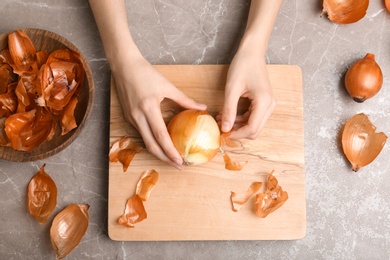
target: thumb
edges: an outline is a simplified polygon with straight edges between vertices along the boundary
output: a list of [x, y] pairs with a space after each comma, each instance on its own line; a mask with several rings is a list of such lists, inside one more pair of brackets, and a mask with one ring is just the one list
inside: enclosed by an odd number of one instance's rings
[[236, 118], [237, 110], [237, 106], [239, 98], [239, 95], [235, 95], [232, 93], [226, 93], [225, 95], [225, 99], [224, 106], [222, 111], [221, 128], [222, 132], [229, 132], [232, 128], [234, 124]]
[[208, 107], [204, 104], [199, 103], [195, 101], [189, 97], [181, 91], [179, 89], [175, 88], [175, 90], [171, 97], [169, 98], [181, 106], [187, 109], [204, 110], [208, 109], [206, 108]]

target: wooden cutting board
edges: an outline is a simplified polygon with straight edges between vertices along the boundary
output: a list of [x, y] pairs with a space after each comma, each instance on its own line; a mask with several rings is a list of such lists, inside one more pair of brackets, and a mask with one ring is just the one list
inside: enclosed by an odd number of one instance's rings
[[[230, 171], [225, 169], [222, 154], [218, 154], [212, 161], [200, 166], [187, 166], [182, 172], [160, 161], [145, 150], [135, 156], [128, 170], [124, 172], [120, 163], [109, 163], [109, 174], [108, 231], [110, 239], [124, 241], [208, 240], [288, 240], [304, 238], [306, 231], [306, 210], [304, 160], [304, 141], [302, 79], [300, 67], [291, 65], [268, 65], [269, 76], [277, 101], [277, 106], [258, 138], [254, 140], [240, 140], [240, 147], [229, 152], [230, 157], [236, 161], [249, 161], [242, 171]], [[155, 67], [187, 95], [199, 102], [207, 104], [209, 113], [215, 116], [223, 105], [224, 88], [228, 65], [160, 65]], [[283, 206], [263, 219], [254, 214], [253, 209], [254, 197], [237, 212], [233, 212], [230, 200], [231, 190], [238, 193], [245, 192], [253, 181], [262, 181], [264, 191], [267, 175], [274, 169], [275, 175], [283, 189], [288, 192], [289, 198]], [[135, 228], [128, 228], [117, 224], [117, 220], [124, 212], [126, 202], [135, 192], [136, 184], [142, 172], [149, 169], [156, 169], [160, 174], [160, 178], [145, 206], [148, 218], [136, 224]], [[127, 134], [143, 146], [142, 140], [136, 130], [124, 120], [122, 110], [118, 100], [113, 80], [111, 86], [110, 145]], [[166, 123], [180, 110], [179, 106], [170, 101], [163, 101], [161, 107]], [[240, 102], [240, 112], [247, 106], [247, 102]]]

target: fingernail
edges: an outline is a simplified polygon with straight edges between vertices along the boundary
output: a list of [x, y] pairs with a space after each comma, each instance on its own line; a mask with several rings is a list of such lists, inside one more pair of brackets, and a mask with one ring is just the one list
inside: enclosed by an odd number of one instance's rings
[[183, 166], [181, 165], [176, 165], [175, 168], [181, 171], [182, 169], [183, 171]]
[[182, 164], [182, 160], [177, 158], [175, 160], [174, 158], [174, 162], [178, 165], [181, 166]]
[[227, 132], [230, 131], [230, 123], [226, 121], [222, 123], [222, 127], [221, 127], [223, 132]]

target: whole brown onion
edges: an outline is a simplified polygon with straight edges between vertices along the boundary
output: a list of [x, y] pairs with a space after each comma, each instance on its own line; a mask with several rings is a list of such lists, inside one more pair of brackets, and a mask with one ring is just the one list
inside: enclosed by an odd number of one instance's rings
[[374, 96], [378, 93], [382, 86], [383, 82], [383, 75], [380, 66], [375, 62], [375, 54], [367, 53], [365, 57], [359, 60], [352, 65], [348, 70], [346, 74], [345, 81], [345, 85], [347, 90], [349, 94], [355, 101], [360, 103]]
[[345, 24], [353, 23], [358, 21], [364, 17], [368, 8], [369, 0], [323, 0], [323, 13], [327, 13], [330, 20], [336, 23]]

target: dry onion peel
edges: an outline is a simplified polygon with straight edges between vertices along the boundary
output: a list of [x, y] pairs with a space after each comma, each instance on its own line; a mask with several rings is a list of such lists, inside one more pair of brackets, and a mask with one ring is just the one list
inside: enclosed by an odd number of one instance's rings
[[385, 2], [385, 6], [388, 12], [390, 12], [390, 0], [384, 0]]
[[66, 134], [72, 130], [77, 127], [77, 123], [75, 118], [74, 116], [74, 112], [76, 108], [78, 101], [77, 97], [72, 97], [72, 98], [67, 105], [63, 111], [61, 116], [61, 120], [60, 122], [62, 130], [61, 135], [65, 135]]
[[253, 182], [250, 186], [245, 193], [237, 193], [232, 191], [231, 194], [231, 200], [233, 211], [236, 212], [252, 197], [255, 193], [259, 191], [262, 185], [262, 182]]
[[134, 228], [136, 223], [140, 222], [145, 219], [147, 218], [147, 214], [145, 210], [143, 202], [139, 196], [140, 195], [136, 194], [128, 199], [126, 205], [124, 214], [118, 219], [118, 224], [132, 228]]
[[382, 71], [380, 67], [375, 60], [375, 54], [367, 53], [365, 57], [355, 62], [348, 70], [345, 77], [345, 85], [348, 92], [351, 97], [357, 102], [363, 102], [368, 99], [376, 95], [380, 90], [382, 86], [383, 82], [383, 76]]
[[342, 135], [342, 144], [343, 150], [347, 158], [352, 165], [352, 170], [356, 172], [361, 168], [369, 164], [378, 156], [386, 142], [387, 136], [382, 132], [376, 134], [376, 127], [372, 124], [367, 115], [361, 113], [357, 114], [348, 120], [344, 127]]
[[62, 259], [67, 255], [79, 244], [87, 229], [89, 224], [89, 217], [88, 213], [89, 205], [87, 204], [70, 204], [64, 209], [59, 213], [56, 216], [53, 221], [50, 231], [51, 242], [57, 256], [57, 259]]
[[129, 166], [135, 155], [141, 151], [142, 149], [135, 141], [128, 136], [124, 136], [113, 144], [110, 150], [109, 155], [109, 160], [112, 162], [120, 162], [123, 166], [123, 172], [127, 172], [126, 171]]
[[221, 136], [221, 147], [227, 148], [226, 147], [232, 148], [236, 148], [240, 147], [240, 146], [239, 142], [230, 138], [230, 133], [232, 132], [227, 132], [229, 133], [222, 133]]
[[148, 170], [143, 172], [137, 184], [136, 189], [136, 194], [138, 194], [141, 200], [146, 201], [147, 201], [149, 197], [151, 192], [157, 183], [159, 178], [159, 174], [156, 170], [152, 169], [153, 170]]
[[8, 35], [8, 49], [2, 50], [0, 56], [0, 117], [7, 117], [4, 128], [10, 142], [5, 145], [11, 145], [14, 150], [30, 151], [46, 140], [53, 138], [58, 121], [57, 116], [62, 116], [66, 114], [67, 119], [61, 121], [62, 134], [66, 134], [77, 126], [74, 117], [73, 103], [68, 106], [69, 101], [77, 97], [79, 90], [84, 78], [84, 69], [78, 53], [65, 49], [59, 49], [49, 54], [44, 50], [37, 52], [31, 40], [23, 30], [16, 30]]
[[217, 123], [214, 118], [205, 111], [189, 110], [185, 110], [174, 116], [169, 123], [167, 128], [173, 143], [183, 159], [183, 164], [188, 165], [196, 165], [208, 162], [217, 154], [221, 145], [220, 131]]
[[230, 157], [225, 153], [227, 152], [223, 152], [223, 156], [225, 163], [225, 169], [235, 171], [241, 171], [243, 168], [248, 162], [249, 161], [232, 161]]
[[44, 171], [45, 163], [34, 176], [29, 183], [28, 188], [28, 209], [30, 214], [41, 224], [46, 223], [56, 206], [57, 200], [57, 188], [55, 183], [49, 175]]
[[368, 10], [369, 0], [323, 0], [323, 13], [327, 13], [329, 19], [333, 22], [341, 24], [347, 24], [356, 22], [362, 19], [366, 14], [367, 8]]
[[264, 193], [257, 194], [255, 200], [254, 208], [255, 214], [261, 218], [264, 218], [282, 206], [288, 198], [288, 192], [283, 191], [282, 187], [278, 184], [278, 181], [274, 175], [273, 176], [274, 170], [268, 176], [267, 180], [266, 189]]
[[4, 117], [5, 118], [0, 118], [0, 145], [5, 146], [7, 146], [9, 144], [9, 140], [6, 134], [4, 129], [5, 125], [5, 122], [6, 118]]

